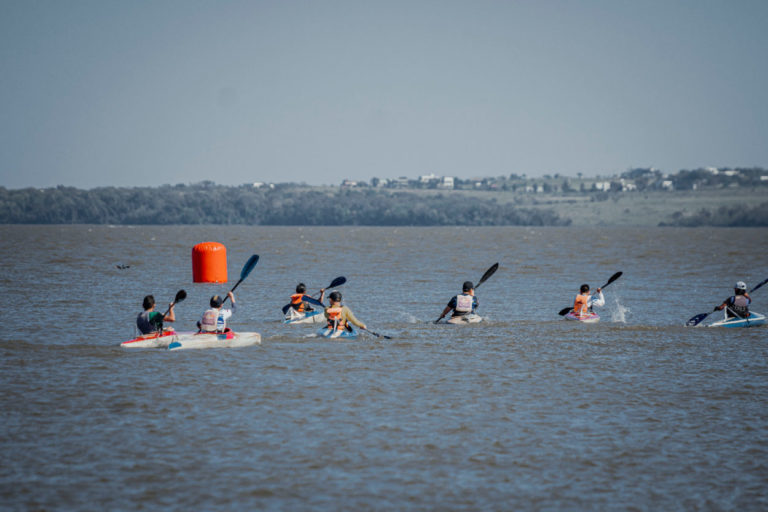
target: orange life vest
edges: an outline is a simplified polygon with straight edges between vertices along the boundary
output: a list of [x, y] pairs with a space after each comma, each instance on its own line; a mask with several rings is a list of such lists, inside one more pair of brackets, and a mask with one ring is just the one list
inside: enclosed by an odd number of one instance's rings
[[588, 301], [591, 295], [583, 294], [579, 294], [576, 298], [574, 304], [573, 310], [576, 315], [582, 316], [588, 314]]
[[305, 304], [302, 300], [304, 293], [297, 293], [292, 295], [291, 296], [291, 303], [298, 312], [302, 312], [305, 311]]
[[328, 327], [334, 327], [335, 324], [337, 330], [346, 329], [347, 324], [346, 321], [342, 319], [342, 306], [332, 306], [325, 309], [328, 321]]

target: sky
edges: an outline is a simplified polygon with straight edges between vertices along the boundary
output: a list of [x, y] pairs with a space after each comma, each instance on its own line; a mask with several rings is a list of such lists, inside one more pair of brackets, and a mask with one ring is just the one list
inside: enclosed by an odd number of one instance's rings
[[82, 188], [196, 183], [207, 179], [226, 186], [255, 182], [337, 184], [344, 179], [363, 180], [432, 174], [465, 178], [514, 174], [613, 175], [635, 167], [654, 167], [669, 173], [702, 167], [768, 167], [768, 2], [763, 0], [457, 1], [387, 1], [0, 0], [0, 186], [8, 188], [67, 186]]

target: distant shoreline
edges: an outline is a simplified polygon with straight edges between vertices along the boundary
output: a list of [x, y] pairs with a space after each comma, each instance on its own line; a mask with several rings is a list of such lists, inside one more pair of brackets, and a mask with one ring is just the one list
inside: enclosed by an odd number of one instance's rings
[[273, 187], [222, 186], [207, 182], [202, 184], [153, 187], [78, 189], [70, 187], [10, 190], [0, 187], [0, 224], [186, 225], [341, 226], [682, 226], [759, 227], [768, 226], [768, 187], [733, 187], [678, 191], [672, 190], [524, 193], [507, 190], [465, 190], [316, 187], [288, 184]]

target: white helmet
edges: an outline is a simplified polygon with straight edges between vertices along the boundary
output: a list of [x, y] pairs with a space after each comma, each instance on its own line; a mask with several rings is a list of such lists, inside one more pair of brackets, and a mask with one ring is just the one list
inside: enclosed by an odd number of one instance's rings
[[746, 290], [747, 288], [746, 282], [740, 281], [735, 284], [735, 289], [742, 290]]

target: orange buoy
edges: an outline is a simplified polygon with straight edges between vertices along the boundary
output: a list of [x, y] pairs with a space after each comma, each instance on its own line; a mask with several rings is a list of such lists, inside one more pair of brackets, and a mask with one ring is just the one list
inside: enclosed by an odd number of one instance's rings
[[193, 282], [208, 282], [212, 283], [223, 282], [227, 282], [227, 271], [226, 246], [216, 242], [202, 242], [194, 246], [192, 250]]

